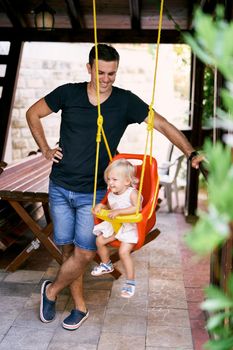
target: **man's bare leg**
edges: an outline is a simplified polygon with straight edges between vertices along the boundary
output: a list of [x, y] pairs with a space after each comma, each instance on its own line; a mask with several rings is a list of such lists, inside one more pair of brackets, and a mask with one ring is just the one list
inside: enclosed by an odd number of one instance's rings
[[[86, 312], [87, 310], [85, 302], [83, 295], [83, 274], [75, 280], [70, 286], [70, 289], [71, 295], [73, 299], [75, 309], [77, 309], [83, 312]], [[63, 262], [65, 262], [73, 253], [74, 249], [74, 245], [66, 245], [68, 246], [63, 246], [62, 249]]]
[[65, 254], [64, 262], [61, 266], [59, 271], [56, 277], [55, 281], [48, 285], [46, 291], [46, 295], [49, 300], [54, 301], [61, 290], [68, 286], [72, 287], [71, 288], [71, 293], [74, 300], [75, 306], [81, 307], [82, 309], [85, 308], [85, 304], [82, 293], [82, 286], [83, 288], [82, 280], [82, 276], [88, 263], [94, 258], [96, 252], [80, 249], [79, 247], [75, 247], [71, 255], [67, 258], [67, 250]]

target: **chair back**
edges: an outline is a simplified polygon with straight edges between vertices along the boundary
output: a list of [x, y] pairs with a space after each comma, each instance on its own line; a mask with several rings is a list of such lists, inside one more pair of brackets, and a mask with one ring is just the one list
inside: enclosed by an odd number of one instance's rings
[[175, 182], [174, 181], [177, 177], [181, 168], [182, 162], [184, 158], [184, 155], [182, 155], [178, 157], [173, 163], [170, 167], [169, 175], [170, 177], [171, 182]]

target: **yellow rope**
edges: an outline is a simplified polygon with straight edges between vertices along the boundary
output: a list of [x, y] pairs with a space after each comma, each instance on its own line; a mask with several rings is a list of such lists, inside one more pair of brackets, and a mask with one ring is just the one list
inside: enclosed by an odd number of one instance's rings
[[150, 219], [154, 211], [156, 199], [157, 199], [157, 195], [159, 190], [159, 181], [157, 181], [155, 193], [153, 200], [153, 201], [150, 212], [148, 217], [148, 221]]
[[93, 13], [94, 29], [94, 33], [95, 51], [95, 58], [96, 76], [96, 92], [97, 100], [98, 118], [101, 114], [100, 105], [100, 100], [99, 85], [98, 62], [98, 49], [97, 44], [98, 46], [97, 36], [97, 32], [96, 15], [96, 9], [95, 0], [93, 0]]
[[94, 207], [96, 204], [96, 198], [97, 186], [98, 174], [99, 156], [101, 137], [102, 134], [103, 136], [104, 141], [110, 161], [112, 160], [112, 156], [111, 153], [103, 127], [103, 116], [101, 115], [100, 98], [99, 80], [98, 51], [97, 29], [96, 16], [96, 7], [95, 0], [93, 0], [93, 11], [94, 31], [95, 53], [95, 58], [96, 80], [96, 85], [97, 107], [98, 115], [97, 120], [97, 124], [96, 145], [96, 151], [95, 172], [94, 185], [93, 202], [92, 206]]
[[112, 161], [112, 157], [111, 153], [107, 140], [103, 127], [102, 129], [102, 134], [105, 144], [106, 149], [109, 157], [110, 161]]
[[[157, 42], [156, 49], [156, 55], [154, 76], [153, 83], [152, 98], [148, 113], [148, 121], [146, 142], [144, 155], [143, 159], [142, 168], [139, 187], [137, 204], [136, 211], [136, 216], [140, 212], [141, 200], [142, 189], [145, 171], [146, 161], [146, 157], [148, 145], [149, 137], [150, 135], [150, 163], [152, 160], [153, 136], [154, 120], [154, 113], [153, 109], [155, 92], [158, 61], [159, 49], [161, 34], [162, 24], [163, 10], [164, 0], [161, 0], [159, 21]], [[112, 156], [110, 150], [104, 131], [103, 126], [103, 118], [101, 114], [100, 105], [99, 86], [98, 63], [97, 33], [96, 14], [96, 7], [95, 0], [93, 0], [93, 9], [94, 31], [95, 49], [96, 77], [97, 101], [98, 112], [98, 116], [97, 123], [98, 127], [96, 139], [96, 154], [95, 177], [94, 186], [93, 205], [94, 208], [96, 201], [97, 181], [98, 173], [99, 153], [101, 138], [101, 133], [103, 136], [105, 144], [110, 160], [112, 160]], [[155, 199], [150, 213], [151, 217], [155, 204]], [[158, 192], [158, 185], [156, 190]], [[156, 199], [157, 192], [155, 197]]]
[[161, 0], [160, 9], [159, 23], [158, 30], [157, 44], [156, 49], [156, 57], [155, 64], [154, 79], [153, 83], [152, 98], [151, 105], [153, 108], [155, 92], [156, 83], [157, 69], [158, 65], [159, 49], [161, 34], [162, 24], [163, 12], [164, 0]]
[[[147, 133], [145, 149], [143, 161], [141, 174], [140, 178], [140, 182], [138, 194], [138, 198], [136, 210], [136, 214], [138, 214], [140, 209], [141, 201], [141, 197], [144, 178], [146, 162], [146, 155], [148, 146], [149, 138], [150, 136], [150, 165], [152, 161], [153, 136], [154, 122], [154, 113], [153, 109], [155, 92], [156, 82], [157, 73], [159, 49], [161, 34], [162, 25], [163, 11], [164, 0], [161, 0], [160, 9], [159, 21], [158, 32], [157, 42], [156, 49], [156, 55], [155, 66], [153, 84], [152, 95], [152, 99], [150, 104], [147, 119], [148, 117]], [[154, 209], [155, 201], [154, 199], [154, 202], [151, 210], [150, 215], [151, 216]], [[158, 185], [156, 190], [158, 191]], [[157, 193], [157, 191], [155, 197], [156, 199]]]

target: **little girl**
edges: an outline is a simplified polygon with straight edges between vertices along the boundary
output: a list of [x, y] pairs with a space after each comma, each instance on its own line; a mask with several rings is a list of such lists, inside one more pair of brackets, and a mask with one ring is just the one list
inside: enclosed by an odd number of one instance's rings
[[[91, 274], [94, 276], [99, 276], [106, 273], [111, 273], [114, 269], [113, 265], [110, 259], [109, 251], [106, 245], [116, 239], [118, 239], [121, 243], [119, 250], [119, 255], [126, 272], [126, 281], [121, 291], [121, 297], [129, 298], [133, 296], [135, 292], [135, 278], [133, 261], [130, 253], [138, 240], [138, 235], [136, 223], [123, 223], [116, 235], [110, 222], [104, 221], [99, 224], [95, 225], [93, 232], [97, 237], [96, 241], [98, 252], [102, 262], [92, 270]], [[138, 197], [138, 192], [135, 187], [139, 180], [135, 177], [135, 168], [130, 162], [122, 158], [112, 162], [105, 170], [104, 177], [109, 189], [107, 205], [97, 204], [93, 210], [94, 215], [102, 209], [109, 209], [109, 217], [112, 219], [119, 215], [135, 214]]]

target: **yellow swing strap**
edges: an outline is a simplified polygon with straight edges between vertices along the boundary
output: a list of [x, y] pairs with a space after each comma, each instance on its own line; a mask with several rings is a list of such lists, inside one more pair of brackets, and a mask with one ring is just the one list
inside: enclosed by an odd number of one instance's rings
[[109, 156], [110, 161], [112, 160], [112, 156], [103, 127], [103, 117], [101, 114], [100, 102], [99, 83], [99, 78], [98, 57], [98, 47], [97, 34], [96, 13], [96, 7], [95, 0], [93, 0], [93, 12], [94, 30], [95, 52], [95, 58], [96, 78], [96, 82], [97, 104], [97, 109], [98, 113], [97, 122], [96, 146], [96, 153], [95, 172], [94, 183], [93, 204], [93, 208], [96, 204], [96, 200], [97, 184], [98, 174], [99, 154], [101, 138], [101, 134], [103, 137], [104, 141], [107, 152]]
[[[155, 66], [153, 83], [152, 98], [150, 105], [149, 104], [148, 118], [147, 133], [145, 149], [143, 161], [141, 174], [139, 187], [139, 191], [136, 212], [137, 216], [140, 210], [141, 200], [142, 189], [144, 178], [146, 161], [146, 157], [149, 139], [149, 135], [150, 137], [150, 165], [152, 161], [153, 136], [154, 120], [154, 113], [153, 109], [155, 92], [156, 84], [157, 69], [158, 65], [159, 49], [161, 34], [162, 24], [163, 12], [164, 0], [161, 0], [160, 9], [159, 21], [158, 32], [156, 49], [156, 53]], [[157, 193], [159, 189], [159, 185], [157, 184], [156, 192], [152, 206], [149, 216], [149, 218], [150, 218], [154, 210], [155, 202], [157, 197]]]

